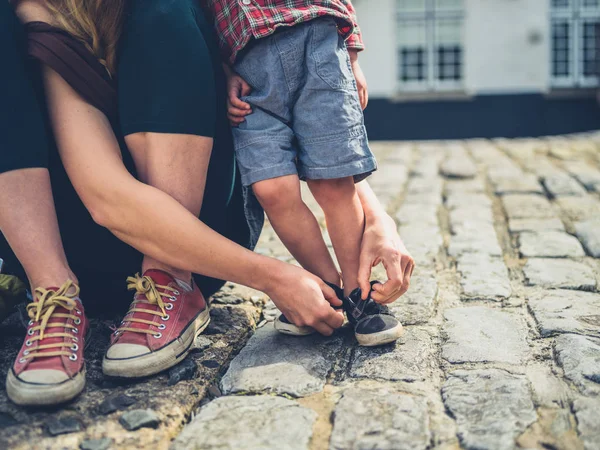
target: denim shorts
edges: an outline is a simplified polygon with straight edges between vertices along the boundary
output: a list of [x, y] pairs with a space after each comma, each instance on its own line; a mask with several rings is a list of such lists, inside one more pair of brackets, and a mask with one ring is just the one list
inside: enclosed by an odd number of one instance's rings
[[352, 176], [358, 182], [377, 169], [377, 163], [369, 147], [362, 111], [346, 45], [338, 31], [335, 19], [326, 17], [279, 30], [271, 36], [254, 41], [237, 61], [233, 69], [253, 87], [251, 94], [241, 99], [252, 105], [253, 112], [233, 131], [236, 153], [243, 184], [247, 187], [259, 181], [297, 173], [301, 179], [332, 179]]

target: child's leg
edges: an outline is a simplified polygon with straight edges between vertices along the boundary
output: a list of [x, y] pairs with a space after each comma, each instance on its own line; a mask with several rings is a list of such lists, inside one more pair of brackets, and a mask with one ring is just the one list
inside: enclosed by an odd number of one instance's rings
[[320, 277], [327, 282], [339, 285], [340, 281], [339, 274], [324, 241], [317, 220], [301, 198], [300, 183], [298, 175], [289, 175], [261, 181], [252, 185], [253, 191], [264, 209], [276, 233], [290, 252], [305, 269]]
[[361, 242], [364, 229], [364, 213], [355, 186], [353, 176], [344, 178], [323, 180], [309, 180], [308, 185], [315, 198], [324, 211], [328, 229], [338, 261], [342, 271], [342, 276], [345, 296], [358, 287], [358, 274]]

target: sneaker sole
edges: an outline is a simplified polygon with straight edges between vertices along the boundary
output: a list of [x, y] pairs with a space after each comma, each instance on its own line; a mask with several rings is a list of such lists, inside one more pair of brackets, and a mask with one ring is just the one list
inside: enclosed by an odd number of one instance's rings
[[85, 368], [80, 372], [70, 379], [58, 384], [39, 384], [26, 382], [21, 380], [14, 374], [11, 368], [7, 375], [6, 384], [6, 389], [8, 397], [16, 404], [26, 406], [32, 405], [41, 406], [54, 405], [64, 403], [71, 400], [81, 393], [85, 386]]
[[395, 327], [384, 331], [379, 333], [369, 334], [363, 334], [355, 333], [356, 338], [359, 344], [359, 345], [368, 347], [384, 345], [390, 343], [394, 342], [399, 339], [402, 335], [404, 331], [403, 327], [400, 323]]
[[274, 324], [274, 328], [279, 332], [286, 335], [294, 336], [298, 336], [298, 337], [311, 335], [317, 332], [313, 329], [308, 327], [299, 327], [295, 325], [286, 323], [279, 320], [275, 320]]
[[208, 307], [204, 312], [200, 313], [196, 319], [185, 329], [181, 336], [160, 350], [139, 356], [125, 359], [110, 359], [104, 358], [102, 366], [103, 373], [108, 376], [123, 378], [141, 378], [159, 373], [172, 367], [182, 361], [192, 349], [196, 338], [199, 335], [206, 329], [210, 322], [210, 313]]

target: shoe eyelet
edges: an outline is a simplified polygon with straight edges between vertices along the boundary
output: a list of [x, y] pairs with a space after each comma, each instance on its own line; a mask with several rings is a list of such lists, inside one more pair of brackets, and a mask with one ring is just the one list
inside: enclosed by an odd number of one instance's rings
[[31, 336], [35, 335], [34, 334], [34, 330], [33, 329], [29, 329], [31, 330], [28, 330], [27, 334]]
[[76, 325], [80, 325], [81, 323], [81, 319], [77, 318], [75, 319], [74, 320], [74, 324]]
[[180, 292], [177, 290], [176, 290], [172, 292], [174, 293], [173, 294], [176, 296], [180, 295]]
[[159, 330], [162, 330], [166, 329], [166, 325], [164, 324], [160, 324], [158, 327]]
[[175, 300], [176, 302], [177, 298], [176, 296], [173, 296], [169, 297], [169, 300], [174, 302]]
[[78, 337], [72, 337], [74, 343], [75, 342], [79, 342], [79, 341]]
[[34, 324], [33, 320], [31, 320], [28, 322], [28, 326], [32, 326]]
[[17, 361], [22, 364], [26, 362], [27, 361], [26, 358], [21, 358]]
[[79, 332], [78, 328], [73, 328], [72, 331], [73, 333], [77, 334]]
[[80, 348], [79, 347], [77, 344], [73, 344], [73, 346], [71, 348], [72, 351], [76, 351]]
[[73, 354], [69, 356], [69, 359], [72, 361], [76, 361], [77, 359], [77, 355], [75, 354]]
[[26, 356], [31, 352], [29, 350], [25, 350], [23, 353], [24, 356]]
[[157, 339], [158, 339], [162, 337], [162, 333], [159, 332], [159, 333], [154, 334], [153, 337]]
[[168, 321], [170, 319], [170, 315], [168, 314], [167, 314], [164, 316], [160, 318], [164, 321]]
[[81, 315], [82, 314], [80, 310], [75, 310], [76, 314]]
[[165, 309], [168, 310], [172, 310], [174, 306], [170, 303], [169, 303], [165, 305]]
[[26, 340], [25, 343], [26, 346], [29, 347], [33, 344], [32, 343], [30, 340]]

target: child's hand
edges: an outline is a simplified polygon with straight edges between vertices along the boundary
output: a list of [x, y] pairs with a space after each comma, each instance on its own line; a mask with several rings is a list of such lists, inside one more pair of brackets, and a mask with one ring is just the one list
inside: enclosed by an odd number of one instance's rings
[[228, 118], [233, 126], [237, 126], [245, 121], [245, 116], [252, 113], [251, 105], [239, 99], [240, 97], [249, 95], [252, 89], [248, 83], [240, 76], [234, 73], [229, 73], [227, 78], [228, 104]]
[[360, 102], [361, 106], [363, 110], [367, 107], [368, 101], [368, 90], [366, 78], [358, 62], [358, 50], [349, 50], [351, 65], [356, 80]]

